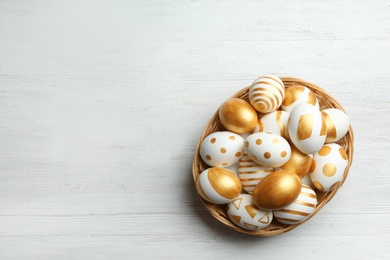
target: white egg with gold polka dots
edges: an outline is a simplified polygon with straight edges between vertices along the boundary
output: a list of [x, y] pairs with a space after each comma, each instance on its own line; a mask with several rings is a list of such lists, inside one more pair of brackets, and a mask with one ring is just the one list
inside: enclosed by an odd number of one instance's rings
[[279, 135], [274, 134], [267, 132], [261, 132], [257, 133], [253, 133], [245, 139], [245, 149], [246, 153], [250, 156], [250, 158], [261, 165], [265, 166], [274, 167], [278, 167], [282, 165], [287, 162], [290, 158], [291, 154], [291, 148], [288, 142], [284, 138]]
[[297, 105], [291, 112], [288, 121], [288, 126], [289, 138], [298, 149], [302, 152], [308, 154], [313, 154], [319, 150], [324, 145], [327, 133], [327, 129], [325, 121], [321, 113], [317, 108], [310, 104], [305, 104]]
[[291, 204], [284, 208], [277, 210], [273, 210], [274, 218], [279, 222], [285, 224], [291, 225], [300, 223], [308, 219], [314, 212], [316, 208], [317, 202], [317, 197], [315, 192], [310, 186], [302, 185], [301, 191], [299, 195], [295, 201]]
[[264, 228], [268, 226], [272, 221], [273, 215], [272, 211], [267, 211], [261, 210], [257, 208], [252, 204], [251, 195], [247, 194], [241, 194], [226, 206], [227, 212], [228, 217], [232, 220], [233, 223], [242, 228], [248, 230], [259, 230]]
[[218, 131], [220, 132], [215, 132], [207, 136], [202, 142], [200, 148], [200, 155], [203, 161], [210, 166], [219, 167], [226, 167], [231, 166], [238, 162], [242, 157], [244, 153], [244, 147], [243, 145], [244, 139], [239, 135], [229, 131]]
[[269, 132], [280, 135], [281, 136], [286, 139], [288, 139], [287, 125], [289, 116], [289, 113], [284, 111], [278, 110], [264, 115], [259, 119], [257, 124], [254, 130], [253, 129], [253, 133], [260, 132]]
[[335, 143], [331, 143], [323, 146], [318, 152], [314, 154], [313, 158], [313, 162], [310, 174], [311, 179], [315, 188], [321, 191], [327, 192], [334, 189], [338, 185], [341, 183], [344, 178], [345, 171], [348, 165], [348, 157], [344, 149], [339, 145]]
[[244, 190], [250, 194], [252, 194], [256, 186], [261, 180], [274, 171], [275, 170], [271, 167], [266, 167], [259, 164], [251, 159], [249, 155], [245, 154], [240, 160], [238, 168], [238, 176], [242, 184]]

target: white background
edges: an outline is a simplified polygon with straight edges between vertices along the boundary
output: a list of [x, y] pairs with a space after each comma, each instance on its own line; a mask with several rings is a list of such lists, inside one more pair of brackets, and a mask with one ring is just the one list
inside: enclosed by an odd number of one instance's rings
[[[198, 259], [303, 259], [388, 259], [390, 252], [390, 175], [389, 171], [390, 83], [390, 1], [304, 1], [202, 1], [48, 0], [0, 0], [0, 259], [181, 259], [185, 258]], [[261, 75], [266, 73], [299, 77], [322, 86], [344, 106], [350, 118], [355, 134], [355, 158], [347, 180], [334, 199], [307, 223], [288, 233], [269, 238], [248, 236], [229, 229], [212, 217], [197, 197], [192, 178], [191, 168], [196, 144], [205, 125], [222, 102]]]

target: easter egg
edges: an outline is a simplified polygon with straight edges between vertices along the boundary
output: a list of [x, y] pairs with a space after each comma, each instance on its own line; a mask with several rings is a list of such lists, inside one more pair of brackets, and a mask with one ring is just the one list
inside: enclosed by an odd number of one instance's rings
[[274, 210], [283, 208], [292, 203], [298, 196], [301, 190], [301, 186], [302, 186], [300, 178], [294, 173], [289, 172], [284, 170], [280, 170], [272, 173], [265, 177], [256, 187], [253, 193], [253, 203], [258, 207], [262, 209], [269, 210]]
[[249, 103], [242, 99], [236, 98], [231, 98], [222, 104], [219, 110], [219, 118], [223, 126], [228, 130], [239, 134], [242, 133], [251, 132], [256, 127], [258, 118], [257, 113], [253, 107]]
[[321, 111], [322, 115], [325, 120], [327, 128], [327, 135], [325, 143], [330, 143], [335, 142], [341, 139], [348, 132], [350, 123], [348, 116], [342, 110], [334, 108], [328, 108], [330, 109], [325, 109]]
[[344, 149], [339, 145], [335, 143], [331, 143], [323, 146], [318, 152], [314, 154], [313, 158], [314, 162], [310, 174], [311, 179], [315, 188], [321, 191], [327, 192], [334, 189], [337, 185], [341, 183], [344, 178], [345, 171], [347, 167], [348, 163], [348, 157]]
[[285, 88], [282, 80], [275, 76], [270, 75], [266, 75], [258, 78], [253, 82], [249, 90], [249, 100], [252, 106], [259, 112], [264, 113], [268, 113], [274, 111], [278, 109], [282, 103], [285, 95]]
[[210, 166], [219, 167], [227, 167], [232, 165], [236, 163], [240, 160], [244, 153], [244, 148], [243, 144], [244, 140], [241, 136], [232, 132], [226, 131], [222, 131], [218, 132], [215, 132], [207, 136], [202, 142], [200, 148], [200, 155], [203, 161]]
[[285, 97], [283, 101], [281, 106], [282, 110], [286, 111], [287, 112], [291, 112], [293, 108], [300, 104], [304, 104], [305, 103], [310, 104], [314, 106], [318, 109], [319, 109], [319, 103], [314, 93], [308, 88], [304, 86], [300, 85], [295, 85], [285, 89]]
[[325, 120], [322, 116], [321, 112], [311, 104], [300, 104], [293, 109], [290, 114], [288, 122], [288, 130], [290, 139], [297, 148], [302, 152], [308, 154], [313, 154], [319, 150], [324, 145], [326, 137], [327, 131]]
[[312, 160], [313, 155], [303, 153], [293, 145], [291, 145], [291, 156], [290, 158], [285, 164], [281, 166], [281, 169], [283, 169], [294, 173], [298, 175], [301, 179], [308, 173], [309, 173], [312, 163], [313, 159]]
[[218, 168], [216, 167], [207, 169], [200, 174], [196, 182], [196, 187], [199, 194], [202, 198], [210, 202], [217, 204], [225, 204], [231, 202], [235, 198], [241, 193], [242, 187], [241, 183], [238, 177], [232, 172], [224, 168]]
[[284, 111], [278, 110], [273, 112], [266, 114], [259, 119], [257, 124], [253, 131], [253, 133], [260, 132], [269, 132], [280, 135], [281, 136], [286, 139], [288, 139], [287, 134], [287, 126], [289, 115], [289, 113]]
[[278, 222], [285, 224], [291, 225], [300, 223], [307, 220], [314, 212], [316, 208], [317, 202], [317, 198], [316, 194], [313, 189], [303, 184], [300, 193], [297, 199], [291, 204], [284, 208], [277, 210], [273, 211], [274, 217]]
[[272, 211], [267, 211], [261, 210], [252, 205], [251, 195], [247, 194], [241, 194], [231, 202], [226, 205], [227, 213], [228, 217], [232, 220], [233, 223], [242, 228], [249, 230], [259, 230], [264, 228], [268, 226], [272, 222], [273, 216]]
[[250, 194], [252, 194], [256, 186], [262, 179], [274, 171], [272, 167], [266, 167], [259, 164], [254, 161], [246, 154], [240, 159], [238, 171], [238, 176], [242, 184], [244, 190], [248, 192]]
[[274, 134], [270, 133], [261, 132], [252, 134], [245, 139], [245, 150], [248, 155], [256, 162], [264, 166], [274, 167], [278, 167], [282, 165], [287, 162], [290, 158], [291, 154], [291, 149], [289, 144], [284, 138], [279, 135]]
[[314, 184], [313, 184], [311, 179], [310, 174], [306, 174], [301, 180], [302, 185], [306, 185], [312, 188], [313, 189], [315, 189]]

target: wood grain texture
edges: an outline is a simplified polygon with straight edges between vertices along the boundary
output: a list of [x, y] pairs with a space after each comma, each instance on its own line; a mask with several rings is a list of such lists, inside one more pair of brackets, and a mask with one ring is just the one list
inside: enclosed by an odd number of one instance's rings
[[[388, 259], [390, 239], [390, 192], [389, 163], [390, 139], [388, 133], [390, 122], [390, 2], [385, 0], [363, 1], [189, 1], [150, 1], [93, 0], [25, 1], [1, 0], [0, 8], [0, 259], [180, 259], [184, 258], [205, 259], [271, 257], [277, 259], [321, 258], [354, 259]], [[289, 233], [269, 238], [252, 237], [230, 230], [215, 220], [201, 204], [192, 181], [191, 166], [197, 141], [206, 123], [222, 102], [261, 75], [266, 73], [299, 77], [322, 86], [345, 107], [355, 131], [355, 157], [348, 179], [336, 196], [315, 218]]]

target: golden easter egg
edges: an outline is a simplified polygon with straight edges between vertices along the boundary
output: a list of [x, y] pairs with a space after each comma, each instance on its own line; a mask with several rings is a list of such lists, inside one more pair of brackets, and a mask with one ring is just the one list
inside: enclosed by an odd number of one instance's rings
[[256, 187], [253, 193], [252, 199], [254, 204], [261, 209], [268, 210], [274, 210], [283, 208], [289, 205], [294, 202], [299, 195], [302, 187], [301, 181], [299, 177], [294, 173], [284, 170], [280, 170], [272, 173], [265, 177]]
[[213, 167], [207, 169], [200, 174], [196, 182], [196, 187], [199, 194], [202, 198], [210, 202], [217, 204], [225, 204], [229, 203], [234, 199], [241, 193], [242, 187], [240, 180], [233, 172], [224, 168]]
[[227, 130], [240, 134], [250, 132], [256, 127], [258, 121], [258, 117], [257, 113], [253, 107], [249, 103], [242, 99], [236, 98], [231, 98], [222, 104], [219, 110], [219, 118], [222, 124]]
[[313, 161], [312, 156], [311, 154], [307, 154], [303, 153], [292, 144], [291, 145], [291, 156], [289, 160], [283, 165], [280, 167], [284, 170], [297, 174], [301, 179], [306, 176], [309, 172]]

